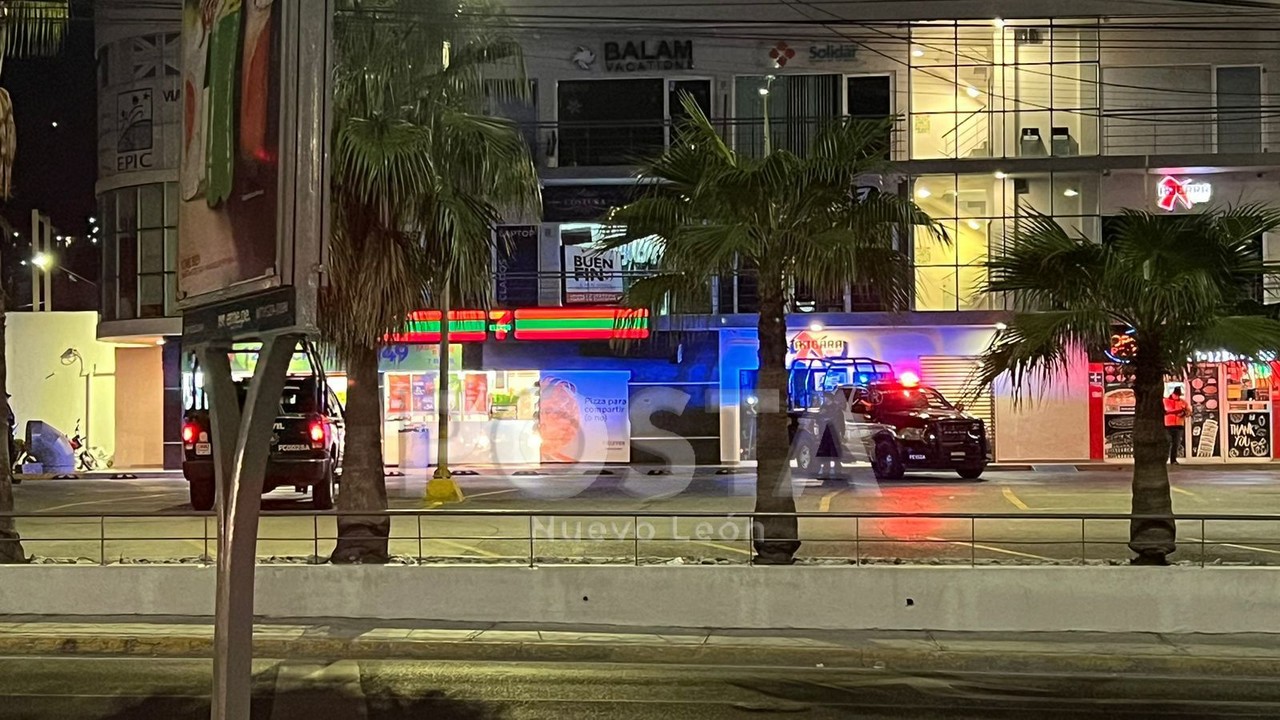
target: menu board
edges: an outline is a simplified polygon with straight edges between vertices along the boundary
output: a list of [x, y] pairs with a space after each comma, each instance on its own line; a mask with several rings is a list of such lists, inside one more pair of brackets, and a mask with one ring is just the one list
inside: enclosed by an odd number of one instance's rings
[[1250, 411], [1238, 412], [1232, 411], [1227, 414], [1228, 457], [1233, 458], [1271, 458], [1271, 440], [1270, 413], [1266, 411]]
[[1103, 400], [1104, 422], [1103, 431], [1104, 455], [1105, 459], [1125, 459], [1133, 457], [1133, 430], [1136, 401], [1133, 389], [1133, 379], [1132, 369], [1128, 364], [1118, 363], [1104, 363], [1103, 368], [1104, 393]]
[[1190, 368], [1187, 381], [1186, 398], [1191, 412], [1189, 429], [1191, 442], [1192, 456], [1198, 458], [1219, 458], [1223, 454], [1219, 441], [1220, 431], [1219, 420], [1221, 403], [1225, 400], [1221, 397], [1219, 381], [1219, 366], [1215, 364], [1197, 363]]

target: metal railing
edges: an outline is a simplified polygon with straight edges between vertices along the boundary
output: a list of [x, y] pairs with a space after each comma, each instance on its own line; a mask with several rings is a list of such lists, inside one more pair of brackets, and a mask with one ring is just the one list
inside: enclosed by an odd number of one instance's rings
[[[800, 563], [856, 566], [909, 563], [977, 565], [990, 564], [1039, 564], [1072, 565], [1125, 562], [1132, 554], [1127, 547], [1130, 521], [1169, 517], [1120, 514], [807, 512], [784, 514], [741, 512], [553, 511], [418, 509], [380, 513], [272, 511], [262, 513], [258, 544], [260, 562], [325, 563], [338, 539], [338, 519], [348, 517], [388, 521], [390, 555], [403, 564], [456, 563], [501, 563], [534, 566], [569, 564], [753, 564], [753, 545], [768, 519], [796, 518]], [[212, 513], [182, 512], [142, 513], [55, 513], [15, 513], [25, 550], [42, 562], [119, 563], [197, 563], [213, 561], [217, 552], [217, 521]], [[1200, 566], [1222, 564], [1280, 565], [1280, 515], [1176, 515], [1179, 543], [1173, 560]]]

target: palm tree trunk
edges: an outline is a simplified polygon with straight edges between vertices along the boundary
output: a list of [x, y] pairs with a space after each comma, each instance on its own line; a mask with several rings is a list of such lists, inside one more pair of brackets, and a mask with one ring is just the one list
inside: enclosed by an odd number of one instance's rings
[[337, 563], [379, 563], [387, 561], [390, 519], [384, 512], [388, 507], [385, 481], [381, 434], [382, 430], [378, 378], [378, 352], [376, 348], [362, 348], [349, 359], [349, 383], [343, 470], [337, 504], [340, 511], [377, 511], [378, 515], [344, 516], [338, 518], [338, 540], [330, 561]]
[[[6, 442], [0, 443], [0, 514], [14, 512], [14, 501], [12, 483], [12, 459], [10, 455], [8, 439], [8, 421], [11, 411], [8, 400], [7, 387], [7, 375], [4, 292], [0, 287], [0, 418], [6, 425]], [[29, 561], [25, 554], [14, 518], [0, 515], [0, 564], [25, 563]]]
[[[758, 322], [759, 347], [758, 352], [759, 369], [757, 385], [758, 408], [756, 513], [795, 513], [795, 505], [791, 476], [789, 418], [787, 413], [786, 326], [781, 278], [762, 267], [760, 281], [760, 310]], [[800, 545], [797, 519], [793, 516], [767, 516], [755, 518], [753, 538], [757, 564], [791, 564]]]
[[1131, 512], [1135, 515], [1155, 515], [1159, 518], [1131, 520], [1129, 547], [1138, 555], [1132, 562], [1136, 564], [1167, 564], [1166, 556], [1175, 551], [1176, 526], [1173, 517], [1171, 491], [1168, 475], [1169, 440], [1163, 424], [1163, 405], [1164, 371], [1156, 359], [1162, 356], [1158, 340], [1138, 336], [1137, 341], [1139, 350], [1135, 362], [1134, 467], [1133, 471]]
[[437, 468], [433, 476], [438, 479], [449, 479], [451, 475], [449, 463], [450, 384], [449, 350], [450, 338], [449, 334], [450, 284], [446, 278], [443, 289], [441, 304], [441, 325], [439, 349], [439, 380], [437, 406]]

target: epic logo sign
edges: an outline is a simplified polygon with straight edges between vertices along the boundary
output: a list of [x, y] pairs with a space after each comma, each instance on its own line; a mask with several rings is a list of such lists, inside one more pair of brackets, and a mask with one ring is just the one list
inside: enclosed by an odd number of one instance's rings
[[1190, 209], [1195, 205], [1209, 202], [1212, 196], [1212, 185], [1206, 182], [1198, 182], [1188, 178], [1180, 180], [1171, 176], [1164, 176], [1157, 185], [1157, 206], [1166, 211], [1174, 211], [1179, 205], [1186, 209]]

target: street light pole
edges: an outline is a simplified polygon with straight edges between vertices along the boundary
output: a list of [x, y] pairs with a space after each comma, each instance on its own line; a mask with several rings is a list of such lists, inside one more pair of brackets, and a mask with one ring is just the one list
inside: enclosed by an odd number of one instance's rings
[[32, 224], [31, 242], [32, 246], [32, 312], [52, 311], [52, 293], [51, 266], [53, 261], [51, 253], [53, 228], [51, 218], [40, 213], [38, 209], [32, 209]]

